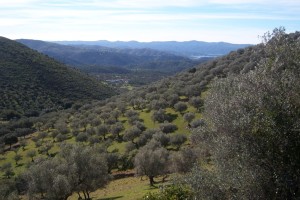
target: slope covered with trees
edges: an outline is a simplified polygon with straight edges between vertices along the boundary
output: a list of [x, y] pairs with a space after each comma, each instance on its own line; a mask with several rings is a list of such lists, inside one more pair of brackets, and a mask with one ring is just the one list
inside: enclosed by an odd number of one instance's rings
[[[300, 125], [300, 61], [300, 33], [298, 32], [288, 35], [284, 33], [284, 29], [275, 29], [273, 33], [265, 35], [265, 43], [263, 44], [264, 56], [256, 69], [248, 73], [217, 80], [212, 84], [204, 103], [204, 116], [206, 125], [194, 131], [193, 137], [194, 145], [209, 153], [214, 169], [209, 169], [204, 165], [197, 164], [187, 179], [197, 198], [202, 199], [228, 198], [241, 199], [298, 199], [300, 195], [299, 190], [300, 181], [299, 176], [300, 163], [299, 156], [300, 151], [299, 147], [300, 137], [299, 131]], [[200, 158], [205, 162], [205, 157]]]
[[76, 70], [68, 68], [64, 65], [17, 42], [1, 37], [0, 40], [0, 94], [1, 98], [0, 107], [1, 111], [0, 115], [2, 119], [7, 120], [14, 118], [18, 118], [23, 115], [32, 116], [37, 116], [41, 111], [48, 112], [60, 108], [66, 108], [71, 106], [74, 102], [87, 100], [104, 99], [113, 95], [114, 91], [100, 82]]

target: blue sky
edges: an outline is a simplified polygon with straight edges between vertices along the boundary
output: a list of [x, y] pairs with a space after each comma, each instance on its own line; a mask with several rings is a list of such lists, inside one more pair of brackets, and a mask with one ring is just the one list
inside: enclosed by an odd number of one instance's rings
[[250, 43], [254, 44], [260, 42], [259, 36], [277, 27], [284, 26], [288, 32], [300, 31], [300, 0], [0, 0], [0, 35], [12, 39], [26, 38], [52, 41], [57, 40], [107, 40], [114, 41], [118, 40], [127, 41], [131, 40], [144, 41], [184, 41], [195, 40], [213, 42], [217, 42], [222, 41], [236, 43]]

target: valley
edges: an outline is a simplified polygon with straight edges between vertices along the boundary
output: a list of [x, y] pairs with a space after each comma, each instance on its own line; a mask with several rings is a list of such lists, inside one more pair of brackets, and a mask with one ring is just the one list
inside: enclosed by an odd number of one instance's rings
[[[117, 77], [123, 77], [120, 79], [128, 79], [131, 86], [136, 87], [146, 85], [159, 80], [165, 77], [173, 75], [181, 71], [186, 70], [194, 66], [229, 52], [248, 45], [223, 44], [218, 48], [218, 44], [210, 43], [199, 43], [199, 45], [195, 47], [190, 42], [182, 43], [183, 47], [177, 47], [174, 43], [159, 44], [160, 48], [155, 48], [155, 42], [147, 44], [141, 44], [137, 46], [124, 43], [117, 45], [108, 45], [108, 43], [94, 42], [47, 42], [43, 41], [22, 39], [17, 41], [66, 64], [87, 73], [101, 77], [101, 80], [113, 80], [112, 76]], [[196, 57], [191, 55], [177, 54], [171, 51], [169, 46], [175, 46], [171, 49], [188, 49], [192, 47], [199, 49], [199, 52], [193, 52], [199, 55], [205, 51], [214, 55]], [[112, 82], [108, 81], [106, 83], [110, 84]], [[122, 88], [126, 88], [125, 84]]]
[[170, 52], [170, 48], [174, 49], [174, 45], [184, 45], [170, 42], [165, 47], [162, 43], [112, 42], [101, 41], [93, 42], [62, 42], [58, 44], [33, 40], [10, 40], [6, 38], [0, 38], [0, 91], [1, 98], [0, 125], [0, 189], [0, 199], [55, 199], [59, 200], [88, 199], [149, 199], [154, 200], [177, 199], [276, 199], [296, 199], [299, 195], [299, 123], [300, 115], [299, 96], [300, 92], [299, 83], [300, 32], [286, 34], [284, 29], [280, 28], [274, 30], [261, 44], [237, 48], [228, 52], [223, 43], [214, 45], [218, 52], [207, 51], [205, 55], [221, 53], [225, 55], [203, 60], [194, 60], [187, 57], [183, 52], [194, 55], [196, 49], [176, 46], [176, 52]]

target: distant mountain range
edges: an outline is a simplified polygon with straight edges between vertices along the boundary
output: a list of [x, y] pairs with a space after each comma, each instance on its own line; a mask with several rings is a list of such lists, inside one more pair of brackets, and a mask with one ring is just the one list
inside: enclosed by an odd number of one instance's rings
[[200, 60], [195, 60], [182, 56], [175, 55], [167, 52], [159, 51], [147, 48], [140, 48], [136, 49], [130, 48], [113, 48], [96, 45], [88, 45], [84, 44], [76, 45], [65, 45], [42, 41], [21, 39], [17, 41], [27, 46], [64, 63], [84, 70], [88, 68], [90, 73], [91, 69], [95, 71], [107, 71], [108, 66], [114, 71], [118, 73], [123, 73], [124, 69], [133, 70], [153, 70], [172, 73], [180, 71], [198, 64], [208, 58], [203, 58]]
[[35, 49], [46, 54], [50, 56], [57, 57], [64, 62], [76, 65], [89, 64], [89, 65], [94, 64], [122, 66], [150, 61], [169, 60], [180, 60], [184, 58], [168, 53], [157, 51], [149, 49], [125, 49], [111, 48], [95, 45], [62, 45], [54, 43], [36, 40], [30, 40], [22, 39], [17, 41], [33, 49]]
[[237, 49], [244, 48], [247, 44], [241, 45], [226, 43], [213, 43], [193, 41], [187, 42], [151, 42], [147, 43], [135, 42], [114, 42], [102, 41], [88, 42], [82, 41], [60, 42], [56, 43], [37, 40], [21, 39], [17, 41], [48, 56], [68, 65], [79, 69], [84, 72], [95, 75], [102, 80], [114, 79], [114, 76], [120, 76], [125, 79], [129, 80], [129, 83], [135, 86], [145, 85], [158, 80], [164, 77], [169, 76], [193, 67], [204, 62]]
[[205, 56], [217, 56], [224, 55], [232, 51], [249, 46], [251, 44], [235, 44], [223, 42], [212, 42], [194, 41], [178, 42], [174, 41], [158, 42], [143, 42], [131, 41], [127, 42], [119, 41], [114, 42], [103, 40], [97, 41], [56, 41], [55, 43], [66, 45], [96, 45], [105, 47], [114, 48], [129, 49], [127, 48], [141, 49], [146, 48], [170, 53], [182, 56], [192, 57]]

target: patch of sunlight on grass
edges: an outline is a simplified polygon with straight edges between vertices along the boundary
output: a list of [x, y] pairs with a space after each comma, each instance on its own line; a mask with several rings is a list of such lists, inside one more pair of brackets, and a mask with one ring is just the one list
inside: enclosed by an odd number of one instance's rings
[[108, 147], [108, 151], [111, 152], [115, 149], [117, 149], [119, 153], [124, 154], [126, 149], [126, 146], [127, 142], [124, 142], [120, 143], [116, 141], [114, 141], [111, 146]]
[[143, 121], [146, 127], [150, 129], [154, 128], [158, 128], [159, 127], [159, 123], [154, 123], [152, 119], [151, 118], [151, 117], [153, 113], [153, 111], [149, 112], [142, 111], [139, 116]]
[[176, 125], [178, 128], [178, 130], [174, 133], [179, 133], [190, 134], [190, 130], [187, 127], [188, 124], [184, 120], [182, 115], [174, 110], [173, 108], [167, 108], [166, 110], [166, 114], [167, 113], [175, 115], [178, 115], [177, 118], [172, 121], [172, 123]]
[[[144, 177], [143, 177], [142, 181], [140, 177], [126, 177], [128, 178], [124, 178], [111, 181], [105, 188], [96, 190], [95, 192], [91, 193], [91, 195], [92, 199], [99, 200], [137, 200], [141, 198], [145, 195], [150, 192], [155, 192], [159, 191], [158, 186], [163, 183], [160, 183], [156, 184], [156, 187], [150, 187], [149, 184], [149, 180]], [[68, 200], [77, 200], [78, 196], [77, 194], [73, 194]], [[154, 180], [158, 181], [161, 179], [156, 179]]]

